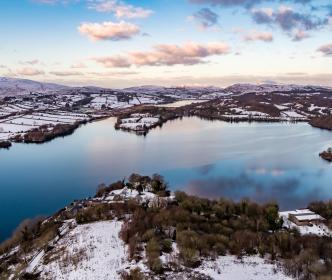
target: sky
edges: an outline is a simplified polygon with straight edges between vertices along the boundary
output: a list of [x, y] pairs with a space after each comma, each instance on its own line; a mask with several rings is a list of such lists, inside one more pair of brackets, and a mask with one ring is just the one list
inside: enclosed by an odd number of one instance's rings
[[268, 82], [301, 84], [332, 85], [332, 5], [330, 0], [13, 0], [0, 2], [0, 76], [30, 79], [78, 86], [85, 85], [119, 88], [143, 85], [186, 86], [226, 86], [236, 83], [263, 83]]

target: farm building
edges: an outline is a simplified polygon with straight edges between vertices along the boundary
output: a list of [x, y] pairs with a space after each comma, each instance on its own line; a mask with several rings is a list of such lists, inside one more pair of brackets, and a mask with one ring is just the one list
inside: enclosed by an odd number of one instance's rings
[[306, 226], [312, 224], [319, 224], [325, 221], [325, 219], [324, 218], [308, 209], [300, 209], [293, 211], [289, 212], [289, 220], [299, 226]]

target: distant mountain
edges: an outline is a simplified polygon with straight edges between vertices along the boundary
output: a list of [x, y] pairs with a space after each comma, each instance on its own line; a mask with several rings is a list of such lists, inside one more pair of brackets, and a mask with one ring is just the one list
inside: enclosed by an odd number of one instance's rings
[[0, 77], [0, 96], [27, 94], [31, 92], [50, 93], [136, 93], [154, 95], [162, 94], [163, 95], [177, 96], [183, 98], [197, 97], [211, 99], [224, 95], [253, 93], [305, 93], [332, 93], [332, 88], [319, 86], [300, 85], [268, 84], [235, 84], [226, 88], [222, 88], [210, 86], [206, 87], [167, 87], [148, 85], [144, 86], [132, 87], [121, 89], [108, 89], [100, 87], [91, 86], [79, 87], [72, 87], [51, 83], [46, 83], [23, 79]]
[[210, 87], [171, 87], [151, 86], [142, 86], [138, 87], [125, 88], [119, 91], [130, 93], [139, 93], [153, 95], [165, 95], [183, 98], [196, 98], [198, 97], [203, 98], [212, 99], [224, 94], [224, 90], [221, 88], [209, 86]]
[[20, 79], [14, 78], [0, 77], [0, 95], [3, 96], [11, 95], [28, 94], [31, 92], [52, 93], [56, 93], [65, 90], [70, 88], [66, 86], [50, 83], [44, 83], [30, 80], [26, 79]]
[[225, 92], [236, 94], [255, 93], [286, 93], [284, 94], [291, 93], [312, 93], [321, 92], [319, 93], [328, 92], [332, 92], [332, 88], [319, 86], [302, 85], [282, 84], [257, 84], [259, 85], [251, 84], [235, 84], [231, 86], [226, 88], [225, 87]]

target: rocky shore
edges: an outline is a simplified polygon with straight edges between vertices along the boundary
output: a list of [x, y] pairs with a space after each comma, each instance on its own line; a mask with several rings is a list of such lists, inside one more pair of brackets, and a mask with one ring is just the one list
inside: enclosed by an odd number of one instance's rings
[[326, 151], [323, 151], [323, 152], [318, 155], [323, 159], [327, 161], [332, 162], [332, 148], [330, 148]]

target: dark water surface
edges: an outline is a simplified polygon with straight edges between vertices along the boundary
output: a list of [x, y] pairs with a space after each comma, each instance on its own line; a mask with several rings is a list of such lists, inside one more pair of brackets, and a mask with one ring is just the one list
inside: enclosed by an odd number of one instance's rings
[[162, 127], [152, 131], [145, 137], [120, 131], [115, 131], [113, 127], [115, 120], [113, 118], [83, 126], [70, 136], [57, 139], [41, 145], [28, 144], [16, 144], [9, 150], [0, 150], [0, 240], [9, 236], [12, 231], [23, 219], [40, 215], [49, 215], [76, 199], [94, 195], [97, 185], [103, 182], [108, 183], [122, 178], [134, 172], [150, 175], [156, 172], [164, 174], [173, 190], [180, 189], [198, 195], [213, 198], [225, 196], [236, 200], [247, 197], [259, 202], [274, 200], [278, 201], [283, 209], [289, 209], [306, 206], [309, 201], [332, 198], [332, 166], [318, 157], [318, 153], [332, 144], [332, 132], [313, 128], [307, 124], [268, 123], [246, 123], [232, 124], [219, 121], [212, 122], [195, 118], [186, 118], [169, 122]]

